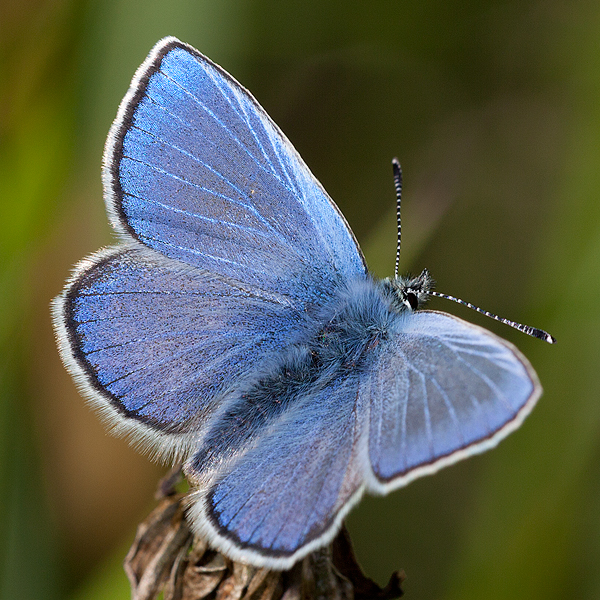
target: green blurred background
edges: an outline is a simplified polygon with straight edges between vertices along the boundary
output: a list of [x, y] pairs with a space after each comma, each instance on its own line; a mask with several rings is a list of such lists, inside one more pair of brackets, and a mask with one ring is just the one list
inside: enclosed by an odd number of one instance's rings
[[365, 499], [349, 518], [349, 527], [365, 571], [382, 583], [395, 568], [405, 569], [408, 599], [600, 598], [600, 34], [600, 4], [594, 0], [404, 1], [153, 0], [149, 1], [3, 0], [0, 11], [0, 598], [21, 600], [129, 598], [128, 585], [120, 565], [138, 521], [152, 508], [155, 483], [164, 470], [107, 434], [98, 418], [85, 406], [59, 360], [50, 323], [49, 300], [59, 292], [74, 262], [112, 240], [102, 201], [100, 167], [104, 138], [134, 72], [158, 38], [174, 34], [217, 61], [249, 88], [286, 133], [347, 216], [376, 275], [392, 274], [395, 248], [394, 198], [390, 161], [397, 154], [405, 172], [403, 271], [418, 272], [427, 265], [443, 292], [457, 295], [506, 317], [550, 330], [559, 340], [554, 348], [442, 300], [432, 305], [486, 326], [517, 344], [534, 364], [546, 391], [526, 424], [495, 450], [418, 481], [388, 497]]

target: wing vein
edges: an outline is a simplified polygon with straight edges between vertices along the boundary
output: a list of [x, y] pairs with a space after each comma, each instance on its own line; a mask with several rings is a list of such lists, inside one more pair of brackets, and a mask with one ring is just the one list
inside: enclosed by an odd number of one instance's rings
[[465, 365], [476, 375], [483, 381], [487, 384], [491, 391], [493, 391], [498, 399], [503, 403], [508, 410], [511, 415], [515, 412], [513, 408], [508, 401], [505, 396], [494, 382], [480, 371], [457, 354], [457, 359]]
[[272, 175], [283, 183], [276, 170], [270, 158], [267, 154], [256, 133], [249, 121], [247, 112], [234, 87], [232, 88], [239, 107], [243, 113], [243, 116], [234, 105], [231, 98], [227, 95], [219, 83], [215, 78], [213, 72], [208, 72], [210, 77], [214, 84], [221, 93], [223, 98], [227, 101], [240, 120], [244, 122], [246, 126], [251, 133], [255, 141], [263, 156], [271, 168]]
[[[160, 73], [168, 79], [175, 85], [181, 89], [201, 107], [206, 113], [210, 115], [213, 119], [228, 135], [236, 144], [241, 149], [247, 153], [259, 169], [269, 173], [264, 167], [250, 151], [245, 144], [243, 144], [223, 122], [216, 116], [214, 112], [201, 102], [199, 98], [186, 88], [163, 71], [161, 69]], [[270, 174], [274, 177], [292, 193], [293, 192], [276, 174], [272, 173]]]
[[[180, 358], [190, 353], [194, 350], [202, 346], [202, 344], [195, 344], [180, 352], [159, 361], [154, 361], [150, 364], [146, 364], [123, 375], [115, 379], [108, 383], [101, 384], [106, 388], [135, 374], [142, 371], [145, 371], [153, 367], [159, 367], [170, 362], [174, 362]], [[227, 360], [227, 353], [221, 353], [218, 358], [207, 363], [202, 363], [202, 371], [206, 372], [215, 366]], [[240, 349], [239, 345], [235, 347], [236, 352], [232, 354], [240, 354], [242, 351], [251, 347], [255, 341], [251, 343], [244, 344]], [[173, 389], [178, 389], [178, 385]]]
[[216, 330], [204, 329], [206, 330], [186, 330], [172, 331], [159, 334], [146, 336], [108, 345], [83, 352], [87, 356], [110, 349], [123, 348], [132, 344], [138, 344], [155, 340], [163, 340], [174, 339], [184, 335], [197, 337], [201, 336], [207, 339], [214, 334], [219, 335], [221, 339], [242, 339], [248, 336], [243, 336], [237, 332], [233, 333]]
[[437, 380], [433, 377], [431, 380], [433, 384], [437, 389], [443, 399], [449, 414], [452, 420], [453, 421], [461, 439], [463, 446], [465, 443], [465, 437], [459, 420], [454, 409], [454, 407], [448, 396], [441, 386]]
[[[140, 159], [126, 154], [123, 157], [148, 167], [153, 170], [175, 179], [200, 190], [208, 194], [222, 199], [247, 210], [253, 214], [269, 229], [277, 236], [281, 238], [283, 237], [271, 223], [260, 213], [256, 207], [220, 193], [188, 180]], [[142, 132], [162, 142], [166, 145], [178, 151], [187, 156], [214, 174], [242, 197], [246, 197], [246, 194], [222, 174], [205, 162], [182, 148], [166, 141], [152, 133], [137, 126], [133, 125], [132, 128]], [[196, 216], [197, 213], [192, 213], [188, 211], [181, 211], [191, 216]]]
[[[142, 197], [129, 193], [125, 193], [124, 195], [158, 206], [173, 212], [186, 215], [199, 220], [222, 225], [260, 236], [266, 238], [271, 237], [267, 233], [258, 229], [219, 219], [212, 218], [201, 214], [180, 209], [174, 206], [166, 204], [157, 200]], [[204, 191], [213, 192], [210, 190], [206, 190], [206, 188], [200, 188]]]

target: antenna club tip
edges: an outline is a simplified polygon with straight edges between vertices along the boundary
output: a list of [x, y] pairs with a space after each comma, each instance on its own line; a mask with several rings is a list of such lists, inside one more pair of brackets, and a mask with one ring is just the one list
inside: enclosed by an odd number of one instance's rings
[[545, 331], [540, 329], [533, 328], [529, 334], [535, 337], [550, 344], [556, 344], [556, 339], [552, 335]]

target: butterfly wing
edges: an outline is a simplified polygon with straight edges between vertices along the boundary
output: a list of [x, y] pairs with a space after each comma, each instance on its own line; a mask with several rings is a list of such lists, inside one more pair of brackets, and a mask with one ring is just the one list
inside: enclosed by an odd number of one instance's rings
[[140, 246], [122, 246], [100, 252], [82, 262], [63, 294], [54, 302], [55, 324], [63, 359], [85, 394], [117, 428], [133, 434], [135, 438], [155, 446], [158, 452], [181, 454], [188, 444], [196, 444], [203, 426], [225, 395], [246, 379], [251, 379], [291, 341], [302, 334], [304, 316], [281, 297], [258, 295], [212, 274], [166, 259]]
[[[207, 439], [205, 445], [187, 466], [186, 472], [192, 483], [201, 478], [200, 490], [193, 495], [190, 509], [191, 523], [195, 530], [233, 558], [274, 569], [286, 569], [311, 551], [328, 543], [334, 536], [347, 512], [361, 496], [364, 488], [363, 463], [367, 406], [358, 395], [359, 375], [354, 374], [335, 379], [318, 390], [307, 388], [289, 399], [290, 408], [276, 415], [272, 414], [258, 436], [249, 437], [246, 447], [238, 448], [216, 470], [209, 484], [205, 481], [206, 457], [213, 440]], [[212, 437], [232, 438], [238, 443], [239, 436], [232, 432], [237, 421], [231, 414], [221, 420]], [[286, 400], [283, 395], [263, 399], [263, 410]]]
[[373, 474], [368, 483], [368, 488], [377, 493], [385, 493], [468, 456], [488, 450], [519, 426], [536, 402], [542, 390], [535, 372], [525, 357], [511, 344], [486, 330], [447, 314], [423, 310], [407, 317], [371, 366], [368, 377], [363, 380], [362, 392], [370, 398], [369, 456]]
[[305, 301], [307, 297], [317, 297], [344, 278], [365, 273], [364, 259], [344, 218], [289, 142], [248, 91], [217, 65], [189, 46], [172, 37], [158, 43], [137, 72], [112, 127], [106, 146], [104, 176], [109, 212], [116, 229], [167, 256], [211, 272]]

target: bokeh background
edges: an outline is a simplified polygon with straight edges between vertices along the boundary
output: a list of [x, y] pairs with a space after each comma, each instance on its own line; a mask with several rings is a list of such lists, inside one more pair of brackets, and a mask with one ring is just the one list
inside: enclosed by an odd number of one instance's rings
[[457, 295], [504, 316], [550, 330], [559, 340], [553, 348], [452, 304], [438, 300], [432, 305], [486, 326], [517, 344], [533, 363], [546, 390], [526, 424], [493, 451], [416, 482], [386, 498], [367, 498], [349, 517], [349, 528], [366, 573], [383, 583], [394, 568], [405, 569], [407, 599], [600, 598], [600, 4], [592, 0], [301, 1], [238, 0], [2, 0], [0, 12], [0, 597], [13, 600], [84, 600], [129, 598], [129, 587], [120, 565], [137, 524], [153, 506], [153, 488], [164, 470], [105, 432], [101, 422], [79, 397], [56, 352], [49, 314], [49, 300], [59, 292], [74, 262], [112, 241], [101, 196], [100, 167], [104, 138], [135, 70], [157, 39], [173, 34], [199, 48], [248, 87], [283, 129], [348, 218], [376, 275], [385, 276], [393, 271], [395, 243], [394, 199], [390, 159], [399, 156], [405, 171], [402, 271], [418, 272], [427, 265], [443, 292]]

